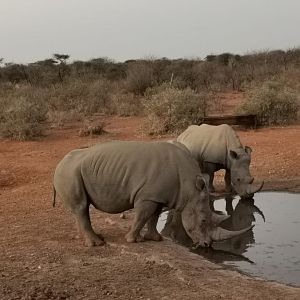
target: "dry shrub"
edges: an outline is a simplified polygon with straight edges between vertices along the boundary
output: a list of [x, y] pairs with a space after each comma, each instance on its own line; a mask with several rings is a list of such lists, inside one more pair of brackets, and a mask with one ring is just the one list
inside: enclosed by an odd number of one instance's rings
[[279, 83], [274, 81], [265, 83], [259, 88], [257, 88], [250, 92], [248, 96], [246, 101], [238, 108], [238, 113], [247, 114], [256, 114], [258, 118], [258, 124], [263, 126], [280, 125], [284, 125], [292, 123], [293, 121], [297, 119], [297, 113], [299, 109], [299, 101], [295, 92], [292, 90], [285, 87]]
[[84, 121], [83, 126], [79, 131], [79, 136], [86, 136], [101, 135], [105, 133], [107, 132], [104, 129], [106, 125], [106, 123], [104, 122], [102, 122], [96, 125], [94, 124], [90, 124], [89, 122], [85, 122]]
[[111, 103], [110, 98], [110, 94], [112, 87], [111, 83], [106, 80], [100, 79], [92, 82], [88, 81], [76, 80], [68, 82], [63, 85], [59, 85], [54, 88], [48, 90], [48, 94], [50, 106], [52, 110], [61, 111], [65, 111], [74, 110], [85, 115], [91, 115], [95, 113], [102, 112], [106, 112], [110, 110]]
[[149, 62], [139, 61], [141, 62], [134, 62], [129, 64], [127, 71], [127, 76], [125, 84], [127, 91], [133, 93], [137, 95], [143, 95], [147, 88], [152, 87], [154, 84], [154, 73], [153, 68]]
[[143, 125], [143, 131], [150, 135], [159, 134], [175, 133], [184, 129], [191, 124], [198, 124], [206, 114], [208, 108], [209, 94], [207, 93], [197, 93], [189, 88], [182, 90], [166, 85], [164, 85], [147, 91], [145, 102], [144, 100], [145, 112], [147, 117], [146, 121]]
[[299, 93], [300, 91], [300, 69], [298, 68], [291, 68], [281, 73], [279, 77], [279, 80], [282, 84], [283, 85], [295, 90]]
[[66, 123], [74, 121], [82, 121], [84, 117], [83, 113], [81, 113], [74, 109], [72, 109], [68, 111], [63, 111], [49, 110], [47, 116], [48, 116], [48, 120], [51, 125], [52, 128], [62, 128]]
[[118, 93], [111, 96], [112, 105], [111, 108], [111, 113], [121, 116], [136, 116], [142, 114], [143, 110], [143, 106], [141, 101], [141, 97], [133, 94], [134, 93], [130, 93], [124, 94]]
[[9, 138], [19, 140], [27, 140], [43, 135], [45, 128], [45, 123], [47, 116], [47, 106], [44, 101], [34, 98], [18, 97], [9, 99], [9, 101], [1, 101], [0, 105], [3, 109], [0, 113], [0, 133], [1, 137]]

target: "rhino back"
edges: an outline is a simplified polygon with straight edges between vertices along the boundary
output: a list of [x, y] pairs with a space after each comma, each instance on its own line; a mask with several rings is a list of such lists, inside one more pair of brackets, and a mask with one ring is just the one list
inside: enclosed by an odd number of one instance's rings
[[117, 141], [115, 142], [104, 143], [90, 149], [89, 155], [84, 158], [81, 167], [81, 172], [86, 191], [95, 207], [101, 210], [111, 213], [117, 213], [132, 208], [135, 201], [142, 199], [152, 200], [163, 204], [167, 206], [174, 206], [179, 196], [182, 183], [187, 175], [189, 179], [198, 172], [197, 165], [190, 155], [178, 147], [168, 143], [133, 142]]
[[230, 149], [238, 152], [242, 150], [242, 146], [238, 137], [236, 133], [230, 126], [225, 124], [217, 126], [203, 124], [199, 126], [195, 125], [189, 126], [187, 130], [185, 130], [176, 140], [182, 143], [190, 150], [192, 154], [198, 161], [202, 161], [216, 163], [226, 165], [227, 160]]

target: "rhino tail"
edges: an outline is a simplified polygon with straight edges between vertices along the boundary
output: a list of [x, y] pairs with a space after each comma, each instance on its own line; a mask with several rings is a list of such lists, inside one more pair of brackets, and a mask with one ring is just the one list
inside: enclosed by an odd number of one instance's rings
[[54, 186], [53, 187], [53, 201], [52, 206], [55, 207], [56, 195], [56, 190]]

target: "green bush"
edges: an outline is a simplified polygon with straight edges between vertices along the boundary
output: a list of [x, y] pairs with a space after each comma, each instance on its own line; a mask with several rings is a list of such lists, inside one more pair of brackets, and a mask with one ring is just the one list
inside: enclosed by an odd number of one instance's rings
[[209, 93], [197, 93], [189, 88], [182, 90], [166, 85], [154, 88], [146, 91], [146, 98], [144, 102], [145, 112], [147, 117], [145, 122], [143, 125], [143, 130], [148, 134], [163, 134], [179, 132], [191, 124], [198, 124], [206, 114], [208, 107]]
[[47, 106], [44, 102], [34, 98], [30, 99], [25, 97], [16, 97], [10, 99], [6, 101], [2, 99], [0, 104], [3, 109], [0, 114], [0, 136], [2, 137], [14, 139], [19, 140], [27, 140], [43, 135], [47, 113]]
[[289, 89], [283, 86], [277, 82], [266, 82], [259, 88], [257, 88], [250, 92], [248, 96], [246, 101], [237, 109], [238, 113], [247, 114], [256, 114], [258, 119], [258, 125], [264, 126], [279, 125], [285, 125], [290, 123], [297, 119], [297, 114], [299, 107], [299, 102], [296, 93]]

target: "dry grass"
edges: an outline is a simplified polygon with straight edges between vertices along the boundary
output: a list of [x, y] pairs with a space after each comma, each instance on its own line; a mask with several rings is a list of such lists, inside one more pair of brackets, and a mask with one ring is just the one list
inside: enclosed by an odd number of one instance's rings
[[111, 96], [111, 113], [115, 114], [119, 116], [135, 116], [139, 115], [143, 113], [143, 106], [141, 101], [141, 97], [136, 95], [132, 93], [118, 93]]
[[25, 88], [23, 92], [21, 89], [14, 89], [5, 95], [1, 95], [0, 100], [1, 111], [0, 112], [0, 135], [1, 137], [19, 140], [28, 140], [43, 135], [46, 126], [45, 122], [47, 118], [48, 105], [40, 98], [40, 90], [32, 90]]

